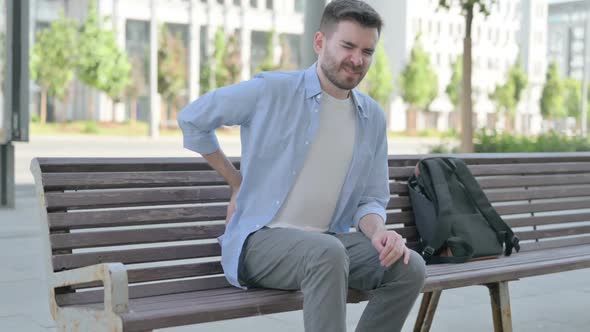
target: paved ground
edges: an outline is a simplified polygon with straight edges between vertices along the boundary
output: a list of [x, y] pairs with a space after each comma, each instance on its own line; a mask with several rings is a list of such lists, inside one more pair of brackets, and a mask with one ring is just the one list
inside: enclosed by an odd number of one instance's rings
[[[182, 150], [179, 137], [170, 137], [157, 140], [134, 138], [130, 139], [79, 137], [33, 137], [30, 143], [16, 143], [16, 156], [17, 206], [15, 210], [0, 210], [0, 331], [46, 332], [55, 330], [49, 311], [43, 256], [45, 252], [39, 237], [40, 231], [38, 204], [33, 192], [32, 179], [28, 171], [29, 160], [35, 156], [191, 156], [190, 152]], [[510, 283], [514, 331], [547, 331], [574, 332], [590, 331], [590, 316], [586, 313], [590, 303], [590, 269], [582, 270], [520, 280]], [[431, 331], [493, 331], [487, 289], [480, 286], [444, 291]], [[168, 332], [209, 331], [231, 332], [302, 331], [302, 312], [286, 313], [160, 330]], [[433, 143], [416, 140], [395, 140], [390, 143], [390, 153], [407, 153], [426, 152], [426, 145]], [[353, 331], [365, 304], [348, 305], [348, 321], [349, 331]], [[229, 155], [239, 155], [239, 143], [234, 137], [222, 140], [222, 145]], [[415, 319], [417, 306], [415, 306], [403, 331], [412, 331], [411, 322]]]

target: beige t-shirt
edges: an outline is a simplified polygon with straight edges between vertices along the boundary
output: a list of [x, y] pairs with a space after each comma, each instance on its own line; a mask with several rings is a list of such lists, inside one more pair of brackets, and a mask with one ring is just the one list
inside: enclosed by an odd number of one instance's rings
[[323, 232], [328, 230], [333, 215], [352, 159], [356, 127], [355, 123], [356, 115], [354, 104], [351, 98], [339, 100], [323, 92], [320, 104], [320, 124], [315, 138], [311, 146], [301, 171], [296, 180], [284, 203], [271, 223], [266, 226], [273, 228], [275, 227], [294, 228], [309, 231]]

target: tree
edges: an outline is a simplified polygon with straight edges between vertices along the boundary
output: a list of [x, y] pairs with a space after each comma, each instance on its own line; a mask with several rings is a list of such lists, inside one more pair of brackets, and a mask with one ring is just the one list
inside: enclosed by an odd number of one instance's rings
[[[45, 123], [47, 115], [47, 96], [53, 96], [60, 99], [64, 104], [67, 98], [67, 90], [73, 78], [76, 60], [77, 38], [76, 25], [75, 21], [68, 19], [61, 13], [59, 18], [51, 23], [50, 27], [37, 33], [37, 39], [32, 51], [30, 62], [30, 71], [32, 79], [36, 81], [41, 87], [41, 102], [40, 119], [41, 123]], [[61, 118], [65, 120], [65, 113]]]
[[512, 124], [511, 119], [516, 108], [515, 95], [515, 84], [509, 77], [504, 84], [500, 85], [496, 85], [494, 92], [489, 95], [490, 99], [495, 102], [497, 109], [501, 111], [505, 115], [506, 130], [510, 131], [512, 128]]
[[471, 83], [472, 69], [471, 42], [472, 25], [474, 17], [474, 13], [478, 12], [482, 14], [486, 17], [490, 15], [490, 8], [497, 1], [493, 0], [439, 0], [439, 8], [448, 9], [457, 5], [461, 10], [461, 14], [465, 17], [465, 34], [463, 46], [463, 71], [462, 118], [462, 137], [461, 148], [462, 152], [474, 152], [473, 143], [472, 104], [472, 81]]
[[521, 99], [523, 92], [528, 84], [528, 77], [522, 68], [522, 63], [519, 55], [513, 66], [509, 69], [506, 83], [502, 85], [497, 85], [495, 91], [490, 95], [490, 99], [494, 100], [499, 110], [500, 109], [504, 114], [505, 118], [505, 126], [506, 130], [511, 131], [514, 127], [514, 120], [516, 113], [517, 107]]
[[226, 84], [233, 84], [237, 83], [241, 81], [241, 75], [242, 67], [241, 52], [240, 41], [237, 33], [233, 33], [228, 39], [227, 43], [227, 47], [223, 59], [223, 67], [227, 69], [227, 73], [228, 75]]
[[409, 61], [403, 70], [400, 79], [401, 94], [403, 99], [410, 105], [408, 110], [407, 121], [407, 129], [409, 134], [414, 134], [416, 129], [416, 113], [419, 109], [423, 110], [427, 108], [437, 95], [438, 91], [438, 79], [436, 73], [431, 65], [429, 55], [423, 49], [420, 40], [420, 35], [418, 35], [415, 40], [411, 53]]
[[279, 38], [280, 39], [281, 53], [279, 61], [278, 70], [284, 71], [288, 71], [295, 70], [297, 66], [291, 62], [292, 51], [285, 34], [281, 34]]
[[266, 54], [256, 70], [257, 72], [278, 70], [278, 67], [275, 61], [275, 38], [276, 32], [272, 29], [268, 35], [266, 50]]
[[131, 81], [132, 83], [128, 86], [126, 94], [129, 99], [130, 103], [130, 118], [131, 122], [137, 122], [137, 111], [138, 99], [142, 92], [146, 91], [147, 87], [147, 63], [140, 56], [136, 56], [131, 59], [132, 72], [131, 70]]
[[382, 43], [379, 43], [375, 52], [374, 58], [370, 68], [366, 76], [361, 85], [361, 89], [378, 102], [386, 112], [387, 115], [389, 108], [390, 95], [393, 91], [393, 79], [389, 62]]
[[[104, 92], [115, 102], [121, 99], [127, 87], [131, 82], [130, 77], [131, 67], [126, 54], [123, 50], [118, 47], [115, 34], [110, 30], [105, 30], [100, 26], [107, 21], [100, 18], [93, 1], [91, 2], [88, 9], [88, 15], [84, 23], [81, 28], [77, 69], [79, 79], [88, 86]], [[92, 99], [92, 95], [90, 95], [89, 108], [90, 117], [92, 118], [94, 111]]]
[[568, 78], [563, 81], [564, 87], [564, 102], [565, 108], [567, 112], [567, 116], [572, 117], [576, 119], [577, 128], [579, 132], [581, 128], [580, 118], [581, 114], [582, 88], [582, 84], [579, 80]]
[[450, 81], [445, 90], [454, 108], [453, 118], [452, 125], [454, 128], [458, 128], [460, 124], [458, 121], [458, 110], [460, 106], [463, 74], [462, 69], [462, 56], [458, 56], [455, 61], [451, 66], [452, 73]]
[[557, 65], [553, 60], [549, 66], [546, 75], [546, 81], [542, 91], [540, 102], [541, 113], [544, 118], [552, 120], [565, 118], [567, 116], [567, 112], [564, 99], [565, 89], [564, 85], [559, 76]]
[[211, 85], [211, 89], [228, 85], [230, 76], [229, 71], [224, 65], [224, 60], [226, 56], [227, 52], [227, 48], [226, 37], [223, 28], [219, 27], [215, 33], [214, 42], [213, 62], [212, 65], [214, 75], [210, 77], [215, 80]]
[[166, 102], [161, 104], [162, 110], [162, 125], [166, 124], [168, 119], [166, 108], [168, 104], [175, 112], [177, 99], [181, 91], [187, 88], [187, 52], [180, 37], [172, 35], [166, 27], [162, 26], [160, 34], [161, 34], [158, 52], [158, 92]]

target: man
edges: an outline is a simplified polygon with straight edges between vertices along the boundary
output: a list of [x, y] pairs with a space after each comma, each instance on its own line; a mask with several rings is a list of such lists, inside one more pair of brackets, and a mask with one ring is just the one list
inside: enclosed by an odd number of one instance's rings
[[[225, 234], [219, 238], [222, 248], [222, 264], [228, 281], [238, 287], [249, 286], [292, 290], [301, 289], [304, 297], [304, 323], [306, 331], [346, 331], [345, 317], [347, 289], [372, 290], [373, 294], [357, 327], [358, 331], [399, 331], [423, 285], [425, 270], [422, 258], [406, 247], [402, 236], [384, 227], [385, 211], [389, 196], [386, 131], [384, 113], [375, 101], [354, 89], [367, 73], [379, 38], [382, 22], [380, 16], [365, 2], [354, 0], [337, 0], [328, 3], [313, 42], [318, 58], [317, 63], [303, 71], [261, 73], [251, 80], [210, 92], [186, 107], [179, 115], [179, 122], [184, 134], [184, 146], [203, 155], [212, 167], [224, 177], [232, 189]], [[242, 157], [239, 173], [219, 149], [214, 130], [223, 125], [241, 125]], [[358, 232], [348, 232], [353, 225]]]

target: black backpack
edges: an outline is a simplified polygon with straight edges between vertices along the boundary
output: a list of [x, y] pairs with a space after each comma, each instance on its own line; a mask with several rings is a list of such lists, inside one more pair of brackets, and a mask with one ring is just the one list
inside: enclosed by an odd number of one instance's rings
[[[520, 251], [519, 240], [489, 202], [481, 188], [463, 161], [457, 158], [438, 157], [421, 160], [418, 164], [419, 175], [413, 174], [408, 181], [408, 187], [416, 225], [419, 232], [422, 255], [428, 264], [449, 263], [461, 263], [473, 258], [481, 258], [500, 255], [504, 247], [504, 252], [507, 256], [511, 254], [513, 249]], [[449, 249], [451, 256], [443, 256]]]

